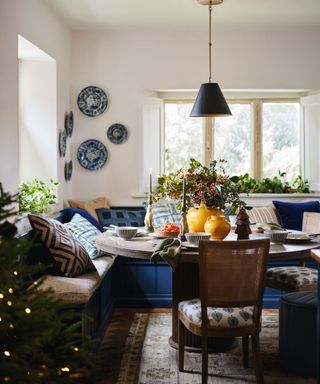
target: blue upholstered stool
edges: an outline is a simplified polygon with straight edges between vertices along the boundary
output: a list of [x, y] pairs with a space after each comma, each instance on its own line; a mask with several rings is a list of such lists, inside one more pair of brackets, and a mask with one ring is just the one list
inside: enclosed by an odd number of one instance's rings
[[281, 366], [288, 371], [295, 374], [307, 377], [316, 377], [317, 371], [316, 363], [317, 349], [317, 296], [317, 292], [294, 292], [281, 297], [279, 315], [279, 354]]

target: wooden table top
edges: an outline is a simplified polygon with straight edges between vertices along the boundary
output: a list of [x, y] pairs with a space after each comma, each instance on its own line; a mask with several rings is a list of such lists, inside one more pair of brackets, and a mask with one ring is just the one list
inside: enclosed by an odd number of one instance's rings
[[[103, 251], [116, 255], [149, 260], [154, 248], [156, 239], [149, 236], [147, 237], [135, 237], [129, 240], [125, 240], [113, 235], [112, 233], [105, 232], [96, 236], [96, 246]], [[320, 244], [319, 240], [313, 240], [307, 243], [293, 243], [275, 244], [271, 243], [269, 254], [270, 260], [306, 259], [306, 258], [310, 257], [310, 250], [317, 248], [320, 248]], [[197, 248], [193, 249], [189, 249], [182, 247], [180, 254], [180, 260], [184, 262], [198, 262], [198, 252]], [[224, 240], [236, 240], [236, 234], [231, 234]], [[251, 235], [250, 238], [255, 239], [263, 237], [263, 235]], [[320, 262], [320, 250], [316, 251]]]

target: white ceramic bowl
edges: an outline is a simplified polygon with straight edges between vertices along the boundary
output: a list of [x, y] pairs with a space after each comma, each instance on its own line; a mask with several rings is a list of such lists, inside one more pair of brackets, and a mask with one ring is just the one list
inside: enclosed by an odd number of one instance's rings
[[120, 237], [127, 240], [130, 239], [136, 235], [138, 228], [134, 227], [116, 227], [115, 230], [116, 234]]
[[191, 244], [198, 246], [200, 240], [209, 240], [211, 236], [209, 233], [203, 232], [189, 232], [191, 233], [186, 233], [185, 236], [188, 242]]
[[287, 237], [289, 232], [285, 230], [272, 230], [270, 231], [264, 231], [264, 235], [269, 238], [271, 242], [276, 243], [281, 243], [285, 241]]

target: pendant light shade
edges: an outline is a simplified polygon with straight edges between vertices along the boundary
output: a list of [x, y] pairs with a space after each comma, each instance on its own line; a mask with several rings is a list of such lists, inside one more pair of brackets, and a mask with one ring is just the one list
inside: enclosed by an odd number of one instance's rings
[[219, 83], [203, 83], [200, 87], [197, 97], [191, 112], [191, 117], [216, 117], [220, 116], [231, 115], [231, 112], [218, 84]]
[[220, 4], [224, 1], [222, 0], [198, 0], [199, 4], [208, 5], [209, 13], [209, 82], [201, 85], [195, 102], [191, 112], [191, 117], [215, 117], [222, 116], [231, 115], [231, 112], [225, 99], [218, 84], [219, 83], [211, 83], [212, 74], [212, 70], [211, 66], [212, 62], [212, 38], [211, 34], [212, 30], [212, 6]]

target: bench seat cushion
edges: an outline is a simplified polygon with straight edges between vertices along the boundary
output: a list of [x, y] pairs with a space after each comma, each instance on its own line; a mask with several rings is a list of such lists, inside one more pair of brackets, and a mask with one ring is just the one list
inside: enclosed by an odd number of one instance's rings
[[92, 261], [98, 271], [81, 275], [81, 276], [74, 278], [47, 275], [44, 279], [43, 283], [38, 287], [41, 289], [52, 289], [54, 293], [55, 298], [78, 304], [85, 304], [91, 297], [112, 265], [115, 259], [115, 256], [103, 256]]

